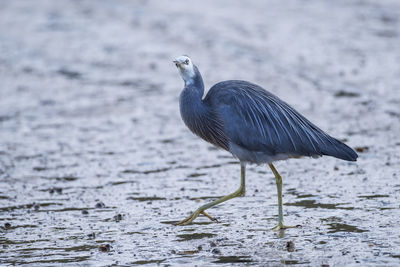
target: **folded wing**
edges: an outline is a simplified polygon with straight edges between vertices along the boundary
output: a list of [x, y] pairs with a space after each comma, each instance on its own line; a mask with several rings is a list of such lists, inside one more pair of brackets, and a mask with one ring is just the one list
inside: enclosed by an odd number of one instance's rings
[[229, 141], [250, 151], [261, 152], [271, 155], [283, 153], [301, 156], [318, 156], [327, 155], [350, 161], [356, 160], [357, 154], [350, 148], [338, 140], [330, 136], [324, 132], [283, 101], [257, 85], [243, 81], [227, 81], [216, 84], [212, 87], [203, 101], [209, 102], [223, 122], [225, 134]]

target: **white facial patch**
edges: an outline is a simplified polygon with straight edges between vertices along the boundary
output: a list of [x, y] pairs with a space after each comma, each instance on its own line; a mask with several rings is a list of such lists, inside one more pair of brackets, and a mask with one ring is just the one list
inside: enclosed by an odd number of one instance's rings
[[187, 84], [191, 82], [195, 76], [195, 73], [193, 64], [190, 58], [186, 56], [180, 56], [174, 60], [174, 62], [179, 70], [181, 75], [183, 79]]

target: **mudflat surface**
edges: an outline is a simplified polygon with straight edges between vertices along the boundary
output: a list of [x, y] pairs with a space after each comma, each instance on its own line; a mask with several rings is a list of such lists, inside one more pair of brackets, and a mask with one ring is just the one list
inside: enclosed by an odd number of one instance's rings
[[[394, 266], [400, 264], [400, 183], [399, 179], [400, 161], [400, 3], [396, 1], [285, 1], [198, 1], [191, 3], [184, 1], [9, 1], [0, 1], [0, 265], [5, 266], [17, 264], [36, 265], [131, 265], [135, 264], [188, 265], [323, 265]], [[282, 98], [327, 132], [359, 150], [358, 163], [350, 163], [332, 158], [290, 160], [276, 164], [284, 179], [284, 211], [286, 224], [299, 224], [303, 227], [279, 232], [270, 231], [277, 221], [277, 199], [273, 175], [266, 166], [249, 166], [247, 174], [247, 194], [208, 211], [221, 222], [215, 224], [202, 216], [192, 225], [177, 228], [173, 223], [184, 218], [200, 205], [232, 192], [239, 186], [240, 177], [239, 164], [229, 153], [215, 149], [191, 134], [180, 120], [178, 97], [183, 84], [171, 60], [182, 54], [189, 54], [203, 74], [207, 88], [220, 80], [243, 79], [257, 83]], [[101, 252], [98, 246], [110, 244], [110, 252]], [[294, 243], [294, 248], [286, 248], [289, 241]]]

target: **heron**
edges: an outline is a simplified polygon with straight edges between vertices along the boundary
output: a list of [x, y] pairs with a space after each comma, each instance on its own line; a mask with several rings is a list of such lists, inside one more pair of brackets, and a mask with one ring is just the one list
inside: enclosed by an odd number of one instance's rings
[[295, 226], [285, 225], [283, 220], [282, 187], [282, 178], [274, 166], [273, 162], [292, 158], [329, 156], [348, 161], [356, 161], [358, 155], [354, 150], [342, 142], [330, 136], [307, 119], [288, 104], [273, 94], [258, 85], [243, 80], [229, 80], [220, 82], [211, 87], [204, 97], [204, 85], [202, 77], [197, 67], [188, 56], [184, 55], [173, 60], [184, 82], [184, 86], [179, 98], [180, 114], [185, 125], [196, 135], [215, 146], [229, 152], [240, 161], [241, 173], [241, 180], [239, 188], [232, 193], [201, 206], [189, 216], [175, 225], [185, 225], [190, 224], [201, 214], [213, 221], [218, 221], [206, 212], [206, 210], [228, 200], [245, 195], [245, 173], [247, 164], [268, 165], [274, 175], [277, 189], [278, 203], [278, 223], [274, 230], [281, 230]]

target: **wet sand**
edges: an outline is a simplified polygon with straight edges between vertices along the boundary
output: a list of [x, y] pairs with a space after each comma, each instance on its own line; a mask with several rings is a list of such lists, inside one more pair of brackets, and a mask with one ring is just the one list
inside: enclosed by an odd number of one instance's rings
[[[393, 266], [400, 264], [400, 180], [400, 63], [400, 3], [396, 1], [286, 1], [199, 1], [189, 4], [185, 1], [0, 1], [0, 265], [113, 265], [149, 264], [154, 265], [270, 265]], [[173, 223], [184, 218], [202, 204], [234, 191], [240, 184], [240, 165], [230, 154], [216, 149], [191, 134], [179, 118], [178, 97], [183, 84], [171, 60], [182, 54], [188, 54], [199, 67], [207, 88], [220, 80], [243, 79], [257, 83], [282, 98], [323, 129], [359, 151], [359, 161], [352, 163], [330, 158], [291, 160], [275, 164], [284, 179], [284, 211], [286, 224], [299, 224], [303, 227], [279, 232], [270, 231], [277, 221], [277, 198], [273, 175], [266, 166], [251, 166], [247, 171], [247, 194], [208, 211], [221, 222], [215, 224], [202, 216], [192, 225], [177, 228]]]

